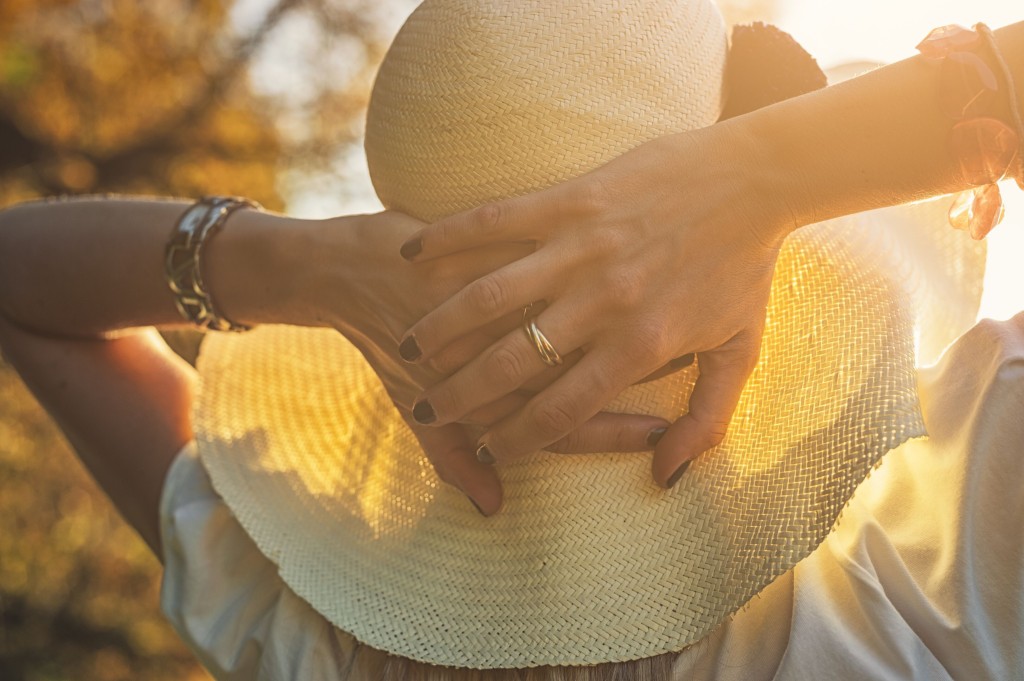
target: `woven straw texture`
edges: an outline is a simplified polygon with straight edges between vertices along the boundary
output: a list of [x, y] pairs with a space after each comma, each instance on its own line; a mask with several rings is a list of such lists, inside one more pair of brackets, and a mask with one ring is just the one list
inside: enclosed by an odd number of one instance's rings
[[[334, 331], [270, 326], [242, 335], [212, 334], [202, 346], [196, 428], [200, 453], [216, 488], [291, 588], [332, 622], [369, 645], [432, 664], [480, 668], [589, 664], [636, 659], [681, 649], [702, 637], [820, 544], [851, 495], [884, 453], [923, 431], [915, 385], [915, 343], [931, 359], [969, 324], [977, 311], [984, 249], [945, 225], [945, 203], [932, 202], [806, 227], [788, 240], [779, 259], [760, 360], [746, 387], [725, 442], [696, 461], [676, 488], [666, 493], [650, 482], [649, 455], [534, 455], [500, 469], [506, 499], [500, 515], [482, 519], [459, 492], [441, 483], [358, 351]], [[367, 128], [367, 151], [376, 188], [385, 204], [427, 219], [578, 176], [652, 136], [709, 125], [719, 116], [726, 39], [716, 7], [701, 0], [614, 2], [427, 0], [411, 17], [388, 54], [374, 90]], [[622, 393], [613, 410], [676, 417], [684, 412], [699, 366]]]

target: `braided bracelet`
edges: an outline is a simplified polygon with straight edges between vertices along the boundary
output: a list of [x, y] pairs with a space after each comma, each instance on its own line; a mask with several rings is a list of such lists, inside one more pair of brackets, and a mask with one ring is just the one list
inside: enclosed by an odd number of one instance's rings
[[176, 307], [185, 320], [203, 329], [218, 331], [248, 331], [251, 327], [234, 323], [218, 313], [212, 299], [203, 282], [201, 264], [204, 244], [226, 223], [228, 217], [235, 211], [242, 208], [262, 209], [259, 204], [248, 199], [236, 197], [204, 197], [186, 210], [173, 229], [165, 250], [165, 271], [168, 284], [175, 297]]

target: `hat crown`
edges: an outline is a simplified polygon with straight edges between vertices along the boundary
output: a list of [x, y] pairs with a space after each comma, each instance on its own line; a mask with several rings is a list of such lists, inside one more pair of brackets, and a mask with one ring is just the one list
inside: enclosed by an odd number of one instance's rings
[[426, 0], [415, 10], [397, 36], [380, 69], [368, 110], [366, 148], [371, 177], [383, 205], [429, 221], [487, 202], [544, 188], [589, 171], [648, 139], [713, 124], [721, 110], [727, 39], [721, 15], [711, 0], [663, 0], [642, 3], [601, 0], [538, 0], [510, 3], [493, 0]]

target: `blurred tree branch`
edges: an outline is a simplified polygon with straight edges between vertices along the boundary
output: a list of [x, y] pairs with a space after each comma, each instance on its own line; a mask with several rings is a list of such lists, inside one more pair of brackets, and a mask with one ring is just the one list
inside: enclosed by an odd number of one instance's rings
[[[168, 0], [153, 4], [128, 0], [43, 0], [5, 4], [0, 11], [0, 182], [0, 206], [35, 195], [105, 192], [176, 194], [245, 193], [276, 209], [285, 204], [278, 188], [279, 173], [297, 168], [326, 170], [357, 138], [372, 76], [385, 48], [369, 0], [276, 0], [249, 31], [237, 36], [231, 0]], [[271, 83], [254, 71], [254, 62], [269, 63], [301, 51], [307, 62]], [[348, 48], [344, 62], [329, 70], [316, 60], [328, 60], [339, 45]], [[299, 39], [282, 33], [287, 24], [294, 28], [305, 16], [307, 29]], [[297, 98], [293, 93], [312, 90], [312, 94]]]
[[119, 149], [113, 154], [98, 160], [102, 164], [108, 164], [115, 167], [134, 155], [165, 154], [172, 150], [177, 135], [182, 129], [196, 124], [208, 113], [220, 94], [234, 81], [248, 64], [253, 55], [263, 44], [268, 36], [286, 14], [306, 0], [280, 0], [270, 9], [256, 30], [231, 49], [222, 63], [209, 74], [193, 96], [176, 110], [169, 112], [163, 119], [141, 134], [135, 144]]

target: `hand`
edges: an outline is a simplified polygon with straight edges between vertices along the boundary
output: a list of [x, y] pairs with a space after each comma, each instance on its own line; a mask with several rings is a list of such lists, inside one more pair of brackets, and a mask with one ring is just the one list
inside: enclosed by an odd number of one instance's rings
[[[500, 463], [542, 448], [587, 421], [623, 389], [678, 357], [697, 352], [700, 372], [687, 412], [660, 438], [653, 461], [653, 476], [660, 484], [670, 486], [692, 458], [722, 441], [746, 380], [757, 361], [771, 279], [778, 252], [790, 217], [786, 207], [764, 190], [763, 172], [771, 166], [757, 158], [758, 145], [730, 121], [704, 130], [653, 140], [584, 176], [535, 194], [489, 204], [428, 226], [404, 244], [401, 253], [419, 263], [500, 242], [534, 242], [536, 251], [473, 282], [410, 328], [402, 342], [418, 345], [421, 363], [439, 355], [454, 340], [495, 319], [518, 312], [535, 300], [548, 304], [536, 323], [561, 355], [583, 351], [578, 363], [514, 414], [492, 427], [481, 440], [488, 454]], [[523, 331], [515, 329], [422, 395], [441, 425], [455, 422], [477, 409], [505, 396], [547, 368]]]
[[[398, 340], [408, 325], [476, 279], [533, 251], [532, 245], [500, 244], [414, 265], [398, 257], [398, 245], [425, 225], [400, 213], [388, 212], [314, 223], [310, 252], [316, 254], [298, 284], [301, 295], [289, 297], [303, 301], [300, 308], [291, 307], [291, 314], [301, 316], [292, 323], [335, 327], [357, 346], [379, 376], [392, 399], [419, 440], [441, 479], [461, 489], [485, 516], [496, 512], [501, 504], [501, 486], [495, 470], [476, 461], [475, 439], [463, 424], [486, 427], [519, 409], [527, 402], [530, 388], [540, 389], [556, 377], [558, 372], [539, 373], [536, 384], [524, 386], [527, 392], [504, 395], [467, 412], [440, 428], [429, 428], [412, 420], [414, 398], [427, 386], [445, 376], [446, 362], [460, 364], [520, 325], [518, 315], [498, 316], [490, 323], [446, 343], [434, 361], [411, 365], [398, 357]], [[648, 433], [669, 424], [655, 417], [599, 414], [560, 442], [556, 448], [566, 452], [646, 450]], [[421, 420], [429, 422], [429, 415], [415, 412]]]

